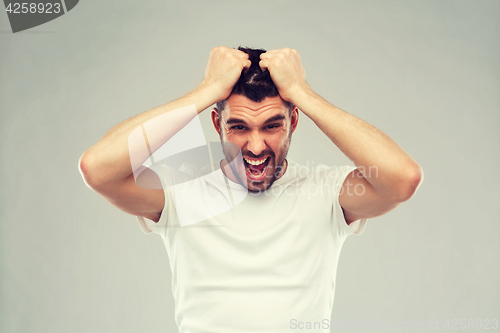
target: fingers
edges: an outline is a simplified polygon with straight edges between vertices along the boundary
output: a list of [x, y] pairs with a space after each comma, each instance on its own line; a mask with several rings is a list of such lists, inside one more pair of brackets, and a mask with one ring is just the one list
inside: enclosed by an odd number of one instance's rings
[[206, 71], [206, 75], [209, 70], [220, 70], [224, 71], [228, 68], [237, 68], [241, 71], [245, 68], [249, 68], [251, 64], [249, 59], [248, 54], [239, 50], [230, 48], [223, 46], [215, 47], [211, 49], [209, 60]]
[[281, 48], [283, 49], [278, 49], [270, 50], [266, 52], [261, 54], [260, 57], [262, 59], [266, 59], [271, 58], [277, 56], [290, 56], [292, 55], [300, 58], [298, 51], [294, 49], [288, 48]]
[[239, 56], [242, 61], [243, 69], [249, 69], [252, 63], [251, 62], [249, 59], [249, 55], [246, 53], [242, 51], [238, 50], [233, 50], [236, 51], [238, 56]]
[[260, 57], [261, 61], [259, 63], [260, 67], [264, 70], [268, 69], [274, 63], [283, 62], [287, 60], [287, 59], [300, 62], [300, 56], [297, 50], [288, 48], [284, 48], [282, 49], [278, 49], [270, 50], [266, 52], [261, 54]]
[[259, 65], [263, 70], [268, 70], [274, 83], [278, 89], [281, 98], [287, 101], [291, 101], [295, 91], [298, 89], [302, 89], [307, 86], [305, 79], [305, 72], [302, 65], [298, 51], [288, 48], [271, 50], [261, 54]]
[[239, 65], [241, 69], [248, 69], [251, 65], [248, 54], [242, 51], [236, 49], [230, 48], [223, 46], [214, 48], [216, 53], [220, 53], [220, 55], [225, 62], [234, 66], [238, 66]]
[[266, 59], [267, 60], [262, 60], [262, 57], [259, 63], [260, 68], [264, 71], [268, 69], [269, 63], [270, 62]]
[[247, 58], [245, 62], [244, 63], [244, 69], [248, 70], [250, 67], [252, 63], [251, 62], [248, 58], [248, 54], [244, 53], [247, 55]]
[[246, 68], [250, 68], [251, 64], [248, 54], [239, 50], [222, 46], [212, 48], [207, 66], [205, 72], [204, 85], [212, 88], [215, 93], [214, 93], [219, 100], [225, 99], [230, 93], [234, 85], [238, 80], [242, 72]]

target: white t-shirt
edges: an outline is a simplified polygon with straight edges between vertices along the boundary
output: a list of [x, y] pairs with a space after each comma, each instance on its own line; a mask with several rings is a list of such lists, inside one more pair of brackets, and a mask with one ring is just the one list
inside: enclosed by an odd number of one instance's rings
[[[318, 323], [313, 330], [307, 328], [306, 332], [331, 332], [323, 320], [330, 320], [333, 305], [337, 264], [341, 248], [346, 237], [352, 234], [361, 234], [367, 220], [359, 220], [347, 225], [338, 198], [344, 179], [355, 167], [330, 168], [322, 165], [308, 169], [290, 161], [285, 174], [266, 191], [255, 195], [250, 193], [246, 196], [232, 193], [232, 202], [226, 191], [237, 192], [241, 186], [226, 180], [228, 186], [220, 186], [205, 177], [198, 180], [165, 187], [165, 206], [158, 223], [142, 217], [137, 217], [144, 233], [157, 233], [163, 238], [169, 256], [172, 275], [172, 288], [176, 306], [175, 313], [176, 322], [181, 333], [257, 333], [299, 332], [298, 323]], [[170, 185], [176, 176], [168, 168], [163, 168], [163, 179]], [[201, 211], [211, 211], [205, 220], [193, 218], [190, 212], [198, 211], [199, 206]], [[214, 197], [218, 203], [225, 200], [235, 206], [224, 209], [224, 204], [213, 205]], [[193, 198], [193, 193], [199, 193], [199, 197]], [[220, 208], [213, 213], [214, 205]], [[178, 216], [183, 216], [184, 224]]]

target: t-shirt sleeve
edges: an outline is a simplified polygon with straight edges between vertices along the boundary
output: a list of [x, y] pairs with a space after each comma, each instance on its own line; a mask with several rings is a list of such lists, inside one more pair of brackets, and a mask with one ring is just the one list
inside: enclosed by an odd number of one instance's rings
[[342, 208], [339, 201], [340, 193], [343, 184], [345, 179], [352, 171], [357, 168], [354, 166], [344, 166], [339, 169], [334, 171], [335, 173], [333, 176], [333, 186], [331, 187], [333, 190], [333, 207], [332, 222], [338, 231], [342, 236], [346, 237], [352, 234], [359, 235], [363, 233], [367, 219], [361, 219], [347, 224]]
[[154, 233], [159, 235], [163, 238], [166, 237], [166, 233], [168, 222], [173, 219], [173, 214], [175, 214], [175, 210], [173, 205], [170, 191], [168, 187], [168, 179], [171, 179], [172, 176], [168, 177], [168, 173], [171, 171], [164, 164], [154, 167], [150, 167], [160, 178], [165, 197], [165, 202], [159, 221], [155, 222], [147, 218], [140, 216], [136, 216], [141, 229], [145, 234], [149, 234]]

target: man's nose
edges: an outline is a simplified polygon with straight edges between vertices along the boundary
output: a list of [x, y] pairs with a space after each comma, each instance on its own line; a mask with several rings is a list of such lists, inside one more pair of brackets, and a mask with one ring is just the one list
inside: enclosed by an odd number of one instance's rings
[[265, 137], [260, 133], [258, 132], [251, 132], [249, 135], [247, 146], [247, 150], [251, 152], [255, 155], [258, 155], [262, 153], [265, 149], [266, 145], [265, 141]]

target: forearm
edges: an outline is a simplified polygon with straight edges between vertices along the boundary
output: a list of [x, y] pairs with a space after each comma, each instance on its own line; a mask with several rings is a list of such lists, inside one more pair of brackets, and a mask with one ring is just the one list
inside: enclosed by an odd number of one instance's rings
[[[110, 129], [98, 142], [85, 152], [80, 159], [80, 169], [87, 183], [94, 188], [112, 182], [120, 181], [130, 176], [138, 166], [142, 164], [149, 156], [166, 142], [196, 115], [217, 101], [212, 91], [202, 83], [193, 91], [174, 101], [145, 112], [124, 121]], [[181, 110], [181, 113], [172, 111], [191, 106], [191, 110]], [[145, 150], [144, 141], [150, 146]], [[144, 135], [147, 127], [147, 136]]]
[[405, 198], [413, 193], [421, 178], [421, 170], [419, 165], [400, 147], [389, 137], [378, 129], [366, 122], [332, 105], [315, 93], [308, 87], [296, 91], [292, 102], [310, 118], [330, 139], [357, 167], [367, 181], [380, 193], [390, 191], [397, 194], [400, 198]]

